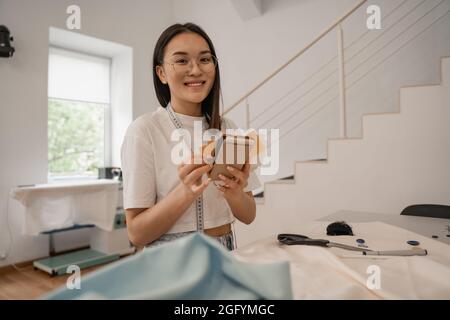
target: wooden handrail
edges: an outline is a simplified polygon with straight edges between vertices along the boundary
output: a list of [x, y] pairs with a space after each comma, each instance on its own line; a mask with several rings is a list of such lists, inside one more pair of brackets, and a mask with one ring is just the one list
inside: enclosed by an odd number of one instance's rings
[[257, 90], [286, 67], [300, 56], [326, 35], [350, 15], [365, 3], [368, 1], [366, 0], [360, 0], [354, 7], [338, 19], [328, 27], [317, 37], [301, 50], [267, 77], [256, 85], [256, 86], [243, 96], [228, 109], [224, 110], [223, 115], [224, 115], [233, 109], [246, 99]]

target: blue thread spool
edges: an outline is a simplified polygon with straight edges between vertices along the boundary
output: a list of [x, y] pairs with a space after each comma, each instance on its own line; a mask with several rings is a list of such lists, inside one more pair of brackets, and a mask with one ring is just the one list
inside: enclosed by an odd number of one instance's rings
[[421, 243], [418, 241], [414, 240], [411, 240], [407, 241], [407, 244], [414, 246], [417, 246]]

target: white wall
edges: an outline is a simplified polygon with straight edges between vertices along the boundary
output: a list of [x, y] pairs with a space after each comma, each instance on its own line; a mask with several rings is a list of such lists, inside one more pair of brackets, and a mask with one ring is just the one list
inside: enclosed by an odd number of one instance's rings
[[209, 34], [215, 46], [220, 62], [224, 101], [226, 106], [230, 105], [243, 95], [255, 84], [271, 73], [274, 69], [286, 61], [333, 21], [340, 14], [344, 13], [355, 1], [351, 0], [329, 1], [318, 0], [312, 1], [297, 0], [265, 1], [263, 7], [263, 16], [243, 21], [231, 1], [213, 0], [193, 0], [189, 1], [173, 0], [173, 21], [198, 23]]
[[[0, 253], [5, 252], [9, 244], [8, 228], [6, 224], [7, 194], [12, 187], [23, 184], [42, 183], [47, 182], [47, 71], [49, 27], [66, 28], [66, 8], [74, 1], [46, 0], [35, 1], [29, 0], [0, 0], [0, 23], [7, 26], [14, 37], [13, 46], [17, 49], [13, 59], [0, 59]], [[161, 32], [171, 21], [170, 1], [158, 1], [136, 0], [132, 1], [108, 0], [80, 0], [75, 3], [81, 7], [81, 33], [95, 37], [123, 44], [133, 48], [133, 118], [152, 110], [158, 105], [154, 92], [151, 71], [151, 58], [157, 38]], [[0, 261], [0, 265], [42, 257], [48, 254], [47, 236], [29, 237], [21, 235], [20, 229], [23, 219], [23, 208], [12, 199], [9, 203], [9, 218], [14, 239], [12, 254], [7, 260]]]

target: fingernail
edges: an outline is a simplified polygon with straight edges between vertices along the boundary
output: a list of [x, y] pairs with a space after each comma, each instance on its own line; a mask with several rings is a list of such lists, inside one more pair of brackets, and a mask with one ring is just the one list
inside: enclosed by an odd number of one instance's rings
[[221, 174], [219, 174], [219, 178], [224, 179], [226, 178]]
[[231, 171], [235, 170], [234, 169], [233, 167], [227, 166], [227, 169]]

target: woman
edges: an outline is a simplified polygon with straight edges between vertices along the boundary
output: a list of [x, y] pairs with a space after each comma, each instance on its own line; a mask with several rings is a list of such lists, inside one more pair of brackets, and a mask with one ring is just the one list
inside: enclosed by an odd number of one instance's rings
[[235, 247], [231, 224], [235, 218], [249, 225], [254, 219], [256, 214], [256, 207], [251, 191], [261, 186], [259, 180], [247, 163], [242, 170], [229, 168], [231, 179], [222, 176], [223, 186], [217, 186], [206, 179], [206, 174], [211, 170], [212, 166], [203, 162], [199, 164], [191, 163], [176, 165], [170, 156], [175, 143], [171, 139], [172, 130], [183, 129], [193, 134], [195, 120], [201, 122], [203, 129], [217, 129], [236, 128], [231, 121], [221, 118], [219, 114], [220, 81], [219, 68], [213, 44], [205, 32], [194, 23], [172, 25], [162, 33], [155, 47], [153, 58], [153, 75], [156, 94], [161, 105], [155, 112], [146, 114], [135, 120], [128, 129], [121, 149], [124, 195], [124, 207], [126, 211], [127, 225], [130, 241], [137, 246], [150, 246], [181, 237], [193, 232], [200, 231], [216, 239], [231, 251]]

